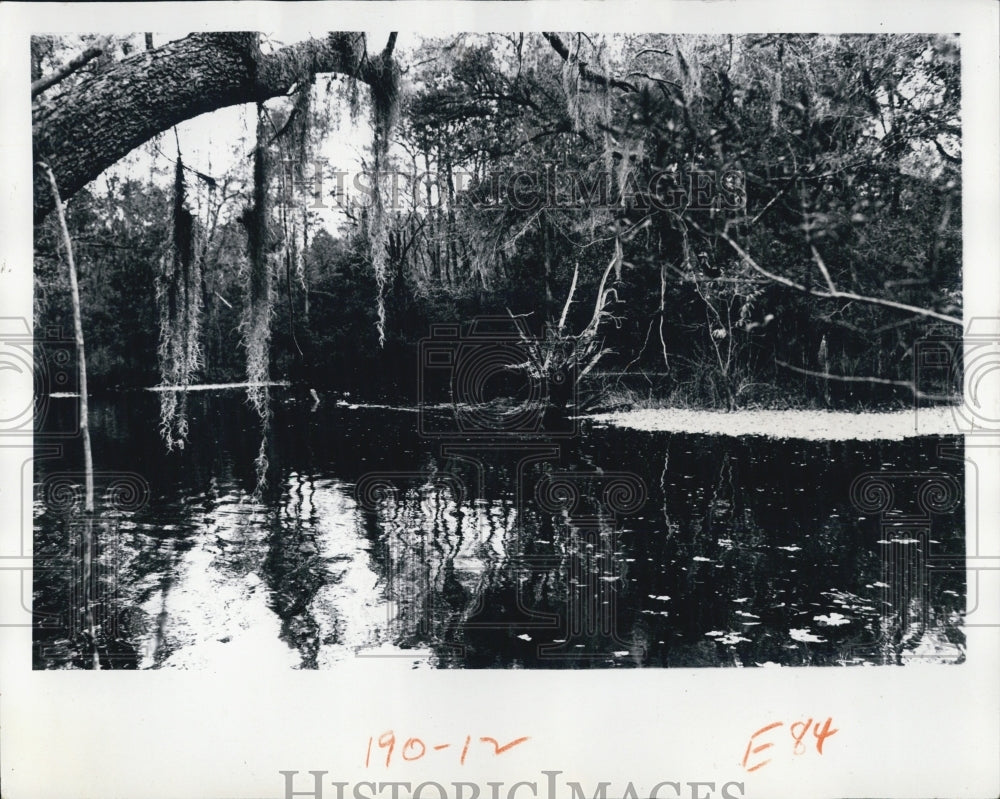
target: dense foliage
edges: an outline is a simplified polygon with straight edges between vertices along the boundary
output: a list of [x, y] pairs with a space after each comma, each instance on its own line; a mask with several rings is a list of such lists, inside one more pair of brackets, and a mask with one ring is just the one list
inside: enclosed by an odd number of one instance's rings
[[[374, 93], [374, 142], [364, 167], [383, 181], [377, 202], [332, 196], [314, 172], [323, 141], [338, 135], [335, 109], [372, 102], [351, 80], [317, 80], [265, 105], [260, 128], [231, 143], [245, 154], [229, 175], [185, 175], [200, 310], [198, 382], [246, 380], [246, 324], [241, 325], [248, 280], [269, 280], [269, 370], [255, 372], [313, 387], [412, 395], [418, 372], [417, 343], [434, 324], [490, 314], [519, 317], [560, 365], [588, 374], [582, 384], [589, 405], [646, 401], [717, 407], [880, 404], [910, 400], [915, 343], [944, 319], [961, 318], [960, 85], [957, 39], [942, 36], [652, 35], [515, 34], [426, 39], [398, 57], [403, 70]], [[157, 284], [176, 257], [175, 162], [166, 140], [146, 146], [151, 175], [113, 170], [69, 202], [69, 223], [78, 253], [91, 382], [99, 388], [159, 383]], [[69, 307], [53, 219], [36, 229], [36, 326], [68, 328]], [[35, 39], [33, 69], [41, 75], [67, 46], [65, 40]], [[253, 151], [267, 148], [269, 163], [293, 165], [255, 175]], [[260, 207], [261, 190], [270, 198], [265, 234], [248, 209]], [[338, 228], [322, 207], [341, 202]], [[564, 353], [586, 347], [588, 358], [574, 362]]]

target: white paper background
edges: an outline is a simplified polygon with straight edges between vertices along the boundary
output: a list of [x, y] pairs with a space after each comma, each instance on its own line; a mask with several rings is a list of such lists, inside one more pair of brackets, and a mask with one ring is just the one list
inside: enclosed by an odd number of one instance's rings
[[[406, 662], [364, 660], [327, 672], [230, 673], [32, 672], [29, 615], [18, 602], [30, 602], [30, 575], [22, 571], [31, 547], [30, 438], [0, 437], [0, 621], [10, 626], [0, 628], [0, 759], [3, 797], [283, 797], [281, 770], [299, 770], [296, 791], [312, 789], [308, 770], [328, 770], [325, 797], [337, 796], [330, 781], [477, 781], [487, 799], [486, 781], [505, 781], [501, 797], [516, 780], [537, 781], [544, 797], [543, 769], [563, 771], [558, 780], [579, 780], [589, 798], [600, 781], [610, 782], [607, 797], [619, 797], [631, 780], [641, 796], [660, 780], [680, 782], [684, 798], [692, 795], [689, 781], [715, 782], [714, 799], [727, 781], [743, 782], [744, 797], [909, 796], [991, 797], [1000, 794], [1000, 570], [998, 436], [968, 440], [967, 497], [971, 556], [975, 536], [985, 570], [969, 579], [969, 625], [967, 663], [954, 667], [601, 671], [410, 671]], [[998, 105], [997, 3], [966, 1], [957, 3], [481, 3], [437, 2], [364, 3], [59, 5], [6, 3], [0, 6], [2, 102], [0, 140], [0, 316], [31, 318], [31, 240], [29, 33], [260, 29], [289, 37], [292, 30], [417, 30], [431, 34], [473, 30], [652, 30], [670, 32], [959, 32], [963, 62], [965, 317], [1000, 316]], [[774, 720], [793, 720], [833, 716], [838, 733], [827, 741], [824, 756], [783, 757], [750, 775], [739, 766], [751, 732]], [[368, 738], [386, 730], [458, 746], [389, 769], [363, 767]], [[456, 753], [467, 734], [510, 740], [527, 734], [532, 739], [499, 758], [472, 757], [459, 768]], [[4, 411], [30, 403], [31, 376], [1, 373]]]

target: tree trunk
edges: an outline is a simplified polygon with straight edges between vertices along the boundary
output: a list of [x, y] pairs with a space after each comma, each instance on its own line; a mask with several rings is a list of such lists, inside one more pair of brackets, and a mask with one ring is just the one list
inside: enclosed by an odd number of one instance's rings
[[308, 331], [309, 325], [309, 314], [310, 310], [309, 291], [309, 226], [308, 209], [302, 208], [303, 224], [303, 239], [302, 262], [302, 281], [304, 296], [304, 306], [303, 310], [304, 322], [304, 326]]
[[[423, 152], [426, 180], [425, 185], [427, 205], [428, 229], [428, 253], [432, 274], [437, 274], [439, 265], [438, 257], [437, 226], [435, 221], [430, 174], [429, 144], [428, 149]], [[439, 276], [443, 287], [445, 281]]]
[[[340, 32], [286, 47], [268, 55], [262, 55], [255, 32], [197, 33], [150, 50], [140, 51], [62, 92], [54, 91], [38, 99], [33, 106], [33, 133], [34, 161], [45, 160], [51, 167], [64, 199], [69, 199], [77, 191], [142, 143], [179, 122], [228, 106], [262, 101], [288, 92], [296, 82], [306, 80], [316, 73], [339, 72], [370, 83], [375, 81], [392, 53], [367, 54], [363, 33]], [[44, 173], [36, 168], [34, 184], [34, 219], [37, 224], [53, 209], [53, 197]]]
[[79, 428], [83, 443], [85, 491], [84, 506], [84, 524], [82, 532], [81, 562], [81, 573], [83, 612], [83, 625], [89, 637], [93, 669], [100, 670], [100, 661], [98, 652], [92, 603], [94, 546], [93, 516], [94, 512], [94, 476], [89, 424], [88, 391], [81, 308], [76, 269], [71, 240], [59, 195], [58, 185], [52, 171], [44, 164], [40, 164], [39, 168], [49, 181], [50, 188], [55, 198], [55, 205], [66, 252], [72, 301], [75, 343], [78, 358], [80, 403]]
[[553, 246], [552, 244], [548, 220], [543, 216], [541, 220], [541, 225], [543, 234], [544, 272], [545, 306], [544, 318], [546, 323], [551, 323], [555, 310], [554, 297], [552, 287], [553, 274], [552, 253]]

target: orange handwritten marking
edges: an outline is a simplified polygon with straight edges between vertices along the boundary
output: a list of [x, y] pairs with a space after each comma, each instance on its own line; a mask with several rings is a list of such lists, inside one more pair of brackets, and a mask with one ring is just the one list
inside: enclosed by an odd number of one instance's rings
[[[816, 750], [818, 754], [823, 755], [823, 744], [827, 738], [839, 732], [837, 728], [831, 729], [832, 717], [828, 717], [821, 730], [819, 722], [814, 723], [813, 716], [803, 721], [796, 721], [789, 725], [791, 737], [794, 742], [792, 749], [792, 755], [801, 755], [805, 753], [807, 748], [804, 739], [811, 728], [816, 739]], [[766, 759], [751, 766], [747, 765], [751, 756], [775, 746], [774, 742], [767, 742], [754, 746], [755, 740], [760, 736], [785, 724], [779, 721], [764, 726], [751, 735], [741, 765], [749, 772], [756, 771], [771, 762], [771, 758]]]
[[783, 722], [774, 722], [759, 729], [751, 735], [742, 763], [743, 767], [749, 772], [752, 772], [771, 762], [769, 758], [751, 767], [747, 767], [747, 763], [751, 754], [756, 754], [767, 749], [775, 745], [769, 742], [753, 747], [754, 740], [759, 736], [769, 731], [778, 727], [783, 726]]
[[814, 735], [817, 739], [817, 752], [822, 755], [823, 753], [823, 744], [826, 738], [831, 736], [839, 731], [839, 729], [830, 730], [830, 726], [832, 721], [832, 717], [828, 717], [825, 722], [822, 731], [818, 730], [819, 724], [814, 725]]
[[495, 754], [499, 755], [524, 742], [530, 739], [527, 735], [502, 746], [499, 743], [496, 739], [489, 737], [480, 737], [481, 742], [492, 742], [495, 748]]
[[[793, 750], [793, 754], [800, 755], [805, 752], [805, 746], [802, 741], [804, 737], [808, 732], [813, 720], [811, 716], [807, 721], [803, 722], [799, 721], [791, 724], [790, 729], [795, 744]], [[796, 732], [797, 728], [802, 731]]]
[[778, 721], [770, 724], [760, 729], [752, 734], [751, 738], [754, 738], [770, 730], [783, 725], [783, 722]]
[[388, 749], [385, 764], [387, 768], [390, 764], [392, 755], [395, 745], [395, 734], [391, 730], [384, 733], [378, 738], [378, 747]]
[[[393, 730], [387, 730], [377, 737], [369, 736], [364, 762], [366, 768], [371, 767], [372, 753], [375, 746], [385, 751], [385, 767], [390, 767], [396, 754], [397, 737]], [[430, 747], [420, 737], [408, 737], [399, 750], [402, 760], [410, 762], [423, 758], [431, 747], [436, 752], [453, 747], [453, 743], [436, 744]], [[479, 742], [492, 744], [495, 757], [500, 755], [529, 740], [530, 736], [523, 736], [504, 743], [493, 737], [485, 736], [479, 738]], [[468, 756], [473, 738], [471, 734], [466, 736], [461, 749], [460, 764], [464, 765]]]
[[[411, 761], [416, 760], [424, 756], [426, 752], [426, 747], [422, 740], [418, 738], [410, 738], [405, 742], [402, 753], [403, 760]], [[420, 748], [419, 754], [408, 756], [408, 751], [415, 750], [418, 744]]]

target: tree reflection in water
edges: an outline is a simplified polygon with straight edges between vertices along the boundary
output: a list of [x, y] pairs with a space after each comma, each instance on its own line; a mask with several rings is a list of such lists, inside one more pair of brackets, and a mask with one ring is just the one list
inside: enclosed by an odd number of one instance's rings
[[[260, 448], [259, 427], [237, 396], [199, 397], [192, 405], [192, 441], [185, 453], [163, 453], [155, 441], [155, 403], [106, 401], [95, 410], [95, 459], [100, 468], [146, 475], [149, 499], [131, 507], [100, 508], [104, 657], [112, 668], [325, 668], [356, 657], [396, 657], [404, 666], [540, 668], [643, 666], [810, 665], [959, 662], [964, 658], [964, 505], [956, 487], [962, 485], [961, 441], [921, 438], [898, 442], [816, 442], [641, 432], [589, 427], [561, 451], [541, 446], [489, 450], [459, 443], [446, 452], [415, 435], [413, 414], [382, 409], [326, 408], [314, 414], [279, 406], [272, 422], [267, 486], [259, 492], [253, 462]], [[55, 567], [72, 558], [76, 505], [58, 502], [50, 488], [69, 468], [61, 456], [36, 460], [35, 550], [39, 563], [34, 580], [36, 668], [73, 668], [84, 664], [65, 609], [73, 602], [72, 570]], [[893, 505], [884, 509], [851, 495], [857, 478], [893, 479]], [[937, 505], [927, 506], [928, 485], [937, 483]], [[958, 456], [941, 455], [942, 443], [957, 447]]]

